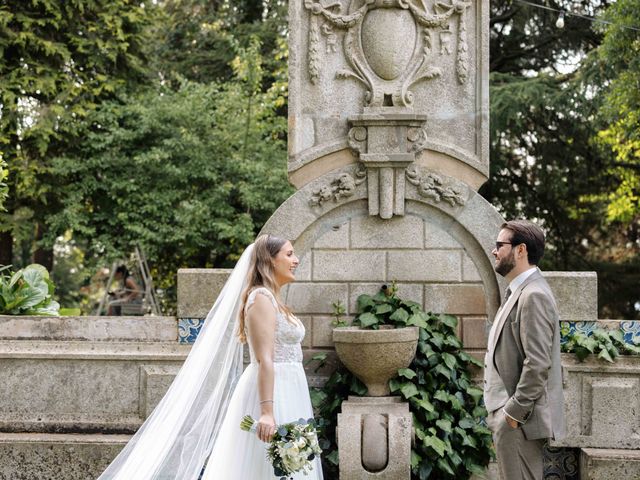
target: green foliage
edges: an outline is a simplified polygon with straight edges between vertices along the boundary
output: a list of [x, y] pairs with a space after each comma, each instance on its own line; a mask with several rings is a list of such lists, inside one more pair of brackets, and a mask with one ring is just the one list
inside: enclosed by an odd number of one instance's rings
[[[398, 375], [389, 381], [392, 393], [408, 401], [413, 416], [416, 435], [416, 445], [412, 452], [412, 479], [468, 479], [475, 473], [482, 474], [492, 455], [492, 443], [490, 431], [482, 423], [487, 413], [481, 403], [482, 390], [472, 383], [468, 371], [471, 365], [482, 366], [479, 362], [462, 350], [462, 343], [456, 334], [457, 320], [454, 316], [426, 313], [418, 303], [400, 299], [396, 294], [397, 288], [384, 286], [376, 295], [362, 295], [357, 299], [358, 315], [352, 324], [365, 328], [378, 329], [384, 326], [402, 327], [419, 326], [419, 342], [416, 356], [409, 367], [398, 371]], [[337, 478], [337, 448], [334, 441], [336, 417], [342, 402], [349, 395], [364, 395], [367, 388], [343, 367], [332, 374], [323, 389], [312, 389], [312, 400], [323, 422], [322, 445], [326, 453], [325, 469], [329, 478]]]
[[150, 90], [139, 96], [123, 96], [119, 101], [105, 102], [87, 117], [83, 131], [84, 143], [53, 160], [53, 167], [61, 185], [67, 186], [61, 192], [62, 211], [49, 217], [50, 241], [69, 230], [73, 239], [87, 250], [86, 257], [103, 258], [126, 257], [135, 245], [140, 245], [150, 262], [155, 283], [175, 298], [175, 277], [177, 269], [184, 266], [221, 267], [232, 265], [272, 213], [291, 193], [286, 174], [286, 120], [274, 114], [287, 91], [276, 87], [261, 93], [261, 59], [258, 42], [254, 42], [248, 49], [242, 50], [234, 61], [235, 79], [224, 84], [200, 84], [184, 81], [177, 91], [170, 89]]
[[12, 274], [8, 266], [0, 269], [0, 314], [9, 315], [49, 315], [57, 316], [60, 305], [53, 299], [54, 285], [49, 278], [49, 273], [42, 265], [32, 264]]
[[588, 334], [576, 331], [570, 333], [567, 326], [563, 324], [562, 331], [563, 336], [567, 341], [560, 346], [563, 353], [574, 353], [581, 362], [590, 355], [596, 355], [600, 358], [611, 363], [620, 355], [640, 355], [640, 346], [625, 342], [622, 329], [610, 330], [598, 327]]
[[603, 42], [598, 51], [598, 66], [604, 70], [608, 85], [604, 88], [605, 96], [604, 108], [599, 112], [603, 125], [602, 129], [598, 132], [598, 139], [603, 148], [611, 150], [614, 160], [606, 172], [617, 179], [614, 190], [599, 197], [607, 203], [607, 222], [619, 222], [625, 225], [640, 225], [640, 87], [640, 32], [623, 27], [640, 25], [640, 13], [636, 0], [619, 0], [607, 10], [606, 17], [612, 24], [606, 28]]
[[155, 17], [154, 2], [131, 2], [127, 0], [100, 0], [89, 2], [77, 0], [5, 0], [0, 7], [0, 102], [2, 109], [0, 120], [0, 156], [8, 163], [10, 172], [10, 196], [5, 205], [9, 213], [0, 217], [0, 233], [3, 237], [0, 263], [12, 263], [11, 252], [18, 228], [20, 212], [29, 211], [30, 234], [28, 249], [40, 248], [46, 218], [59, 207], [57, 182], [52, 174], [50, 160], [81, 140], [82, 120], [104, 100], [113, 98], [119, 92], [147, 80], [145, 49], [149, 44], [148, 29]]
[[[479, 191], [507, 218], [535, 218], [545, 229], [547, 245], [542, 267], [551, 270], [589, 270], [598, 272], [600, 316], [604, 318], [640, 318], [640, 311], [636, 307], [640, 297], [636, 286], [640, 281], [640, 227], [637, 210], [639, 180], [637, 160], [617, 158], [605, 143], [614, 138], [625, 152], [635, 151], [631, 139], [640, 130], [633, 126], [633, 115], [605, 114], [620, 111], [624, 105], [638, 105], [637, 77], [613, 80], [638, 64], [638, 32], [620, 29], [618, 25], [639, 24], [635, 0], [619, 2], [581, 0], [572, 4], [571, 9], [596, 17], [606, 11], [614, 25], [603, 32], [587, 20], [572, 16], [565, 17], [565, 27], [561, 30], [554, 26], [558, 14], [516, 2], [491, 2], [490, 148], [491, 166], [490, 179]], [[624, 117], [631, 123], [623, 136], [614, 125]], [[607, 96], [611, 83], [611, 92], [619, 92], [617, 107], [611, 108], [612, 99]], [[566, 2], [550, 0], [549, 7], [567, 9]], [[620, 44], [607, 54], [610, 34]]]
[[181, 0], [167, 0], [160, 4], [165, 15], [155, 34], [157, 38], [154, 49], [154, 65], [163, 79], [168, 79], [175, 86], [179, 86], [179, 79], [184, 78], [199, 83], [222, 82], [233, 79], [234, 73], [231, 64], [238, 46], [248, 46], [253, 38], [258, 37], [261, 41], [260, 51], [265, 61], [266, 67], [265, 84], [271, 84], [273, 80], [272, 73], [280, 69], [283, 64], [271, 53], [278, 49], [278, 42], [285, 39], [287, 2], [276, 0], [265, 2], [258, 0], [239, 1]]

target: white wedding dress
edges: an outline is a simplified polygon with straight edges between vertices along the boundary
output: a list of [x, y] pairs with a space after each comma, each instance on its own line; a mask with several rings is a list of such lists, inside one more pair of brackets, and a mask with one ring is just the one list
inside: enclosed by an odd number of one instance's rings
[[[253, 352], [250, 347], [251, 362], [242, 374], [229, 402], [229, 406], [205, 469], [202, 480], [270, 480], [278, 478], [274, 476], [272, 467], [266, 456], [267, 444], [259, 440], [255, 434], [240, 430], [240, 422], [245, 415], [250, 415], [257, 421], [260, 416], [260, 400], [258, 392], [258, 365]], [[298, 318], [293, 317], [294, 323], [288, 320], [279, 309], [274, 297], [268, 289], [260, 287], [253, 290], [248, 297], [246, 309], [250, 307], [259, 293], [268, 297], [276, 310], [276, 323], [274, 357], [274, 416], [277, 424], [287, 423], [302, 418], [307, 419], [313, 417], [307, 381], [302, 364], [303, 355], [300, 344], [305, 334], [304, 327]], [[301, 473], [292, 476], [296, 480], [322, 480], [321, 460], [317, 457], [313, 462], [313, 471], [306, 476]]]

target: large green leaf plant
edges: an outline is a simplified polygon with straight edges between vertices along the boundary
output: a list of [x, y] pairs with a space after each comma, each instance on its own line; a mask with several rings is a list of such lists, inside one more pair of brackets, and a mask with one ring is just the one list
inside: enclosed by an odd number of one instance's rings
[[[399, 328], [410, 326], [419, 326], [419, 339], [416, 357], [408, 368], [400, 369], [396, 377], [390, 380], [390, 391], [408, 401], [413, 418], [416, 439], [411, 454], [412, 479], [468, 479], [475, 473], [482, 474], [493, 455], [491, 434], [483, 422], [487, 412], [481, 402], [483, 391], [472, 382], [469, 372], [470, 365], [481, 366], [480, 362], [464, 352], [462, 342], [456, 335], [457, 319], [450, 315], [426, 313], [418, 303], [399, 298], [394, 284], [372, 296], [363, 294], [357, 299], [358, 314], [352, 323], [363, 328], [378, 329], [384, 325]], [[325, 473], [331, 478], [337, 478], [338, 455], [335, 440], [335, 428], [341, 404], [349, 395], [366, 395], [366, 387], [342, 366], [332, 374], [323, 388], [312, 388], [312, 400], [321, 420], [321, 444], [326, 453], [324, 460]]]
[[46, 268], [38, 264], [32, 264], [14, 273], [10, 273], [9, 266], [0, 269], [0, 314], [9, 315], [42, 315], [55, 316], [59, 315], [60, 304], [53, 299], [54, 285]]

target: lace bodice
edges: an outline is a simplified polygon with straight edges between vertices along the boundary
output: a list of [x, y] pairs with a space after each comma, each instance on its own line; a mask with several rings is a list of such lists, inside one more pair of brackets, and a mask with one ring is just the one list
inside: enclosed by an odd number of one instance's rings
[[[248, 297], [245, 307], [245, 313], [254, 302], [257, 294], [265, 295], [271, 302], [276, 310], [276, 325], [274, 351], [274, 362], [278, 363], [289, 362], [302, 362], [303, 358], [301, 347], [301, 343], [305, 333], [305, 329], [300, 320], [294, 317], [293, 322], [287, 319], [285, 314], [281, 312], [275, 299], [269, 290], [263, 287], [259, 287], [251, 291]], [[249, 341], [249, 346], [251, 362], [255, 363], [255, 356]]]

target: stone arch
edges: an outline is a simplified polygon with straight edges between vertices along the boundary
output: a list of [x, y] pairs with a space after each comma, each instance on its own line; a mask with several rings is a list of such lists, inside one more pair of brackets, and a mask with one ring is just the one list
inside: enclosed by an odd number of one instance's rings
[[[465, 204], [453, 207], [443, 202], [435, 202], [420, 195], [416, 188], [407, 186], [406, 195], [406, 216], [385, 220], [368, 216], [366, 183], [359, 185], [348, 197], [324, 201], [320, 205], [310, 206], [309, 202], [314, 192], [323, 185], [327, 184], [328, 178], [345, 173], [355, 173], [355, 166], [349, 166], [335, 171], [305, 185], [280, 206], [264, 227], [262, 231], [286, 237], [292, 240], [299, 256], [303, 258], [309, 254], [319, 239], [349, 221], [356, 221], [360, 229], [367, 223], [374, 226], [395, 225], [401, 228], [403, 224], [416, 223], [415, 218], [445, 232], [462, 246], [463, 263], [466, 254], [476, 267], [483, 290], [486, 316], [492, 318], [500, 303], [500, 282], [493, 269], [493, 258], [491, 253], [497, 232], [503, 220], [494, 207], [473, 190], [465, 186]], [[302, 280], [307, 286], [319, 282], [331, 283], [331, 272], [324, 272], [320, 275], [306, 271], [306, 265]], [[388, 250], [386, 263], [401, 256], [389, 243], [382, 242], [381, 250]], [[441, 279], [436, 279], [434, 283], [464, 283], [464, 279], [445, 276]], [[415, 282], [422, 283], [434, 278], [426, 275], [422, 281], [417, 277]], [[340, 250], [331, 245], [326, 247], [340, 255]], [[358, 282], [358, 274], [348, 280], [353, 284]], [[330, 310], [319, 312], [312, 310], [313, 314], [330, 314]], [[404, 250], [414, 255], [420, 248]], [[374, 280], [361, 283], [375, 283], [380, 278], [373, 275]], [[365, 262], [369, 257], [363, 255], [350, 258], [362, 258]], [[327, 261], [332, 262], [332, 255], [322, 257]], [[438, 255], [425, 255], [424, 258], [439, 258]], [[313, 291], [309, 290], [305, 294], [313, 297]], [[352, 239], [346, 249], [353, 244]], [[332, 292], [340, 292], [336, 287]], [[446, 261], [447, 255], [441, 255]], [[337, 281], [348, 281], [343, 278]]]

